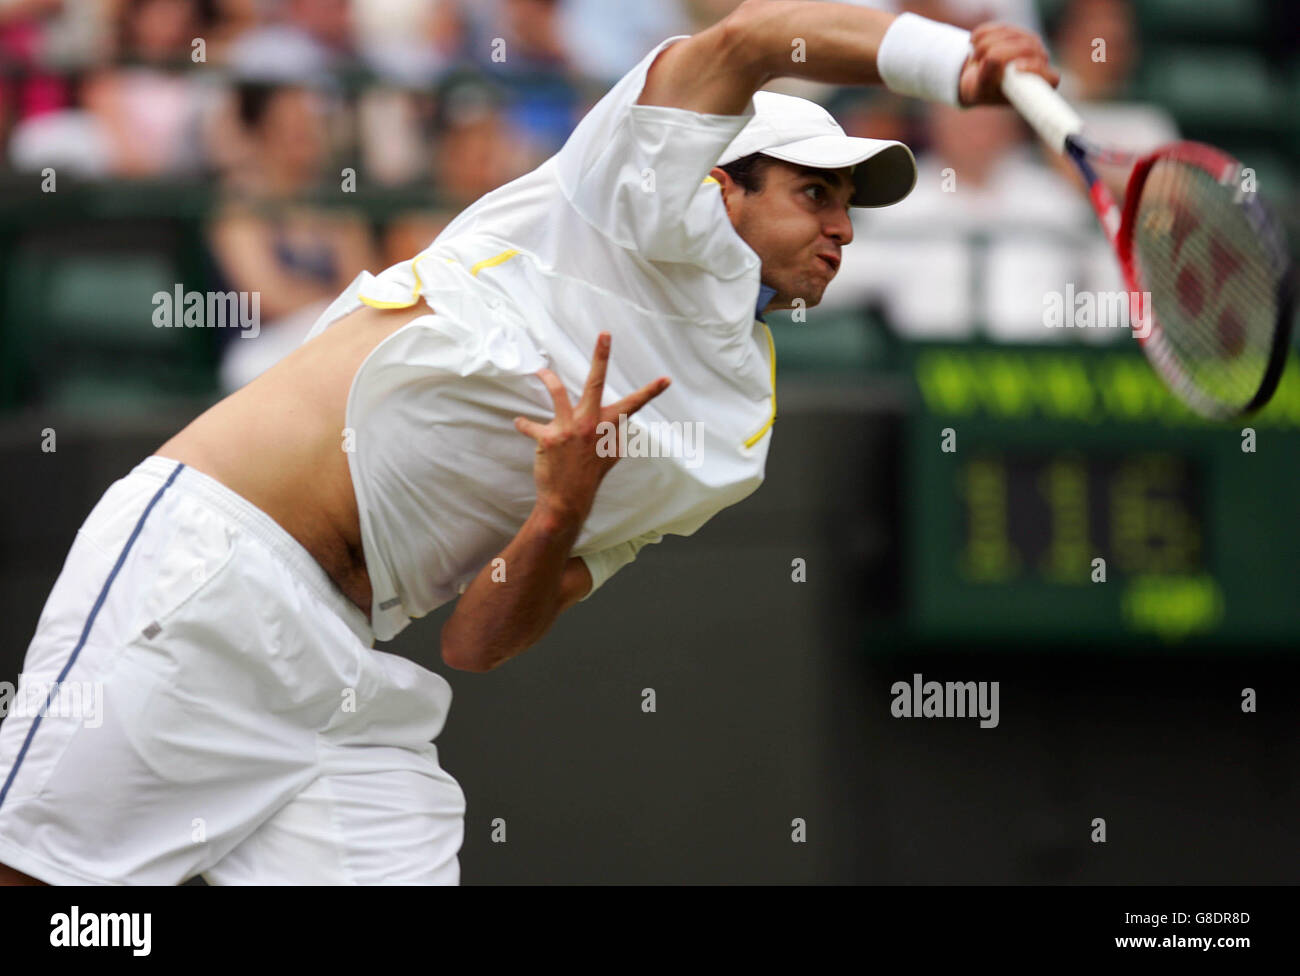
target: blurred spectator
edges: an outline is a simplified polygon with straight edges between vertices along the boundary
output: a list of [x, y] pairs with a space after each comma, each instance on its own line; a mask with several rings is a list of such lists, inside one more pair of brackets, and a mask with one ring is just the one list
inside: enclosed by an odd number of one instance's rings
[[410, 211], [397, 216], [386, 225], [382, 240], [381, 266], [386, 267], [407, 260], [425, 250], [457, 215], [455, 211], [443, 210]]
[[117, 173], [115, 149], [111, 127], [96, 111], [106, 100], [98, 96], [110, 79], [108, 71], [97, 71], [71, 81], [72, 103], [70, 107], [29, 117], [14, 127], [8, 145], [9, 164], [19, 171], [41, 171], [48, 167], [59, 173], [94, 179], [104, 178]]
[[461, 4], [461, 10], [466, 18], [470, 60], [488, 69], [511, 74], [532, 74], [561, 71], [567, 67], [567, 51], [559, 15], [559, 0], [480, 0]]
[[121, 7], [120, 34], [118, 53], [122, 59], [154, 65], [182, 66], [191, 62], [192, 41], [203, 35], [216, 13], [215, 3], [210, 0], [127, 0]]
[[262, 0], [213, 0], [215, 12], [205, 38], [207, 42], [209, 63], [225, 64], [231, 43], [256, 25], [261, 15]]
[[880, 89], [845, 87], [837, 90], [826, 106], [848, 135], [901, 141], [915, 149], [920, 134], [916, 130], [924, 106], [920, 102]]
[[321, 83], [330, 73], [344, 66], [355, 54], [350, 0], [275, 0], [271, 5], [271, 20], [241, 34], [230, 43], [226, 53], [227, 64], [239, 77], [264, 81]]
[[15, 129], [9, 155], [15, 167], [26, 169], [63, 165], [82, 175], [134, 178], [192, 175], [204, 166], [199, 134], [207, 90], [194, 72], [189, 71], [192, 39], [203, 34], [213, 7], [198, 0], [128, 0], [123, 4], [117, 48], [122, 59], [120, 64], [91, 68], [81, 80], [77, 107], [32, 118]]
[[63, 0], [56, 2], [18, 0], [8, 5], [15, 8], [34, 7], [44, 8], [43, 21], [38, 56], [41, 64], [54, 69], [71, 69], [101, 62], [113, 54], [116, 42], [115, 33], [122, 14], [122, 0]]
[[71, 97], [70, 86], [66, 80], [42, 67], [50, 23], [62, 6], [62, 0], [15, 0], [0, 6], [0, 58], [11, 70], [0, 78], [0, 140], [7, 139], [14, 125], [19, 121], [65, 108]]
[[542, 157], [529, 151], [530, 145], [512, 126], [503, 111], [503, 97], [497, 89], [481, 82], [466, 80], [450, 84], [443, 91], [440, 99], [436, 137], [436, 186], [439, 194], [453, 210], [462, 209], [486, 193], [523, 174], [542, 161]]
[[[1073, 103], [1085, 123], [1087, 135], [1098, 143], [1122, 147], [1143, 154], [1178, 138], [1178, 128], [1172, 116], [1160, 106], [1128, 100], [1139, 56], [1136, 16], [1129, 0], [1068, 0], [1060, 15], [1054, 31], [1054, 54], [1063, 74], [1059, 90]], [[1129, 170], [1102, 167], [1098, 173], [1118, 199], [1122, 197]], [[1072, 165], [1054, 155], [1055, 166], [1082, 189], [1084, 184]]]
[[1076, 104], [1093, 138], [1102, 143], [1127, 146], [1136, 151], [1146, 151], [1177, 138], [1179, 132], [1171, 116], [1158, 106], [1129, 101], [1139, 56], [1136, 18], [1130, 0], [1070, 0], [1062, 10], [1053, 38], [1053, 51], [1062, 73], [1060, 92]]
[[[900, 334], [914, 339], [966, 339], [981, 322], [989, 335], [1003, 340], [1038, 341], [1061, 339], [1062, 333], [1043, 326], [1044, 295], [1062, 291], [1070, 281], [1076, 289], [1110, 287], [1111, 282], [1095, 280], [1095, 246], [1104, 247], [1087, 204], [1025, 145], [1023, 126], [1012, 112], [997, 108], [959, 109], [930, 105], [927, 129], [931, 151], [918, 158], [918, 184], [908, 199], [890, 208], [854, 211], [855, 240], [844, 249], [840, 274], [827, 291], [821, 308], [880, 306]], [[815, 328], [815, 311], [808, 316]]]
[[244, 84], [239, 91], [239, 114], [250, 149], [247, 165], [228, 176], [228, 198], [211, 220], [209, 243], [219, 276], [219, 289], [256, 293], [260, 297], [261, 333], [254, 339], [225, 334], [220, 377], [223, 389], [232, 391], [250, 381], [296, 347], [322, 312], [362, 269], [378, 269], [369, 226], [352, 212], [310, 204], [306, 194], [320, 187], [319, 180], [328, 154], [321, 96], [307, 87]]
[[354, 7], [357, 46], [368, 67], [383, 78], [413, 86], [428, 85], [461, 57], [465, 44], [465, 27], [461, 10], [455, 0], [368, 0]]
[[430, 118], [434, 111], [433, 95], [378, 84], [367, 86], [359, 95], [357, 101], [358, 138], [363, 170], [368, 185], [391, 186], [407, 185], [428, 177], [431, 151], [427, 134]]
[[528, 150], [543, 158], [557, 152], [581, 116], [582, 102], [569, 61], [569, 53], [560, 18], [560, 0], [483, 0], [462, 6], [466, 19], [469, 62], [507, 91], [504, 109], [513, 128], [530, 144]]
[[9, 137], [9, 165], [15, 169], [30, 172], [52, 168], [55, 172], [93, 179], [101, 179], [113, 173], [113, 147], [108, 128], [91, 109], [83, 107], [86, 102], [85, 92], [90, 92], [93, 104], [96, 77], [72, 80], [72, 107], [38, 114], [18, 123]]
[[612, 85], [659, 43], [668, 37], [691, 32], [690, 20], [681, 0], [660, 0], [650, 3], [611, 3], [607, 0], [561, 0], [559, 14], [559, 30], [569, 62], [576, 71], [607, 86]]
[[447, 79], [439, 94], [434, 135], [433, 183], [443, 207], [433, 211], [412, 211], [401, 214], [387, 226], [383, 240], [385, 266], [403, 260], [425, 249], [460, 210], [491, 191], [539, 165], [544, 158], [532, 148], [532, 143], [515, 131], [503, 111], [505, 95], [501, 88], [474, 76], [460, 75]]
[[123, 10], [121, 54], [126, 64], [108, 73], [106, 82], [94, 97], [104, 102], [89, 105], [108, 125], [116, 156], [115, 171], [126, 176], [174, 175], [195, 172], [203, 165], [198, 131], [205, 90], [192, 70], [193, 40], [205, 32], [214, 12], [214, 4], [197, 0], [127, 0]]

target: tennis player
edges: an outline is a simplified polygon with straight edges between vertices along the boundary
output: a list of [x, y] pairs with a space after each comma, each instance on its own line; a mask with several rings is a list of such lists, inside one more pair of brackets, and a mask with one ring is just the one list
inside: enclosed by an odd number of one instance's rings
[[[8, 719], [0, 734], [0, 872], [10, 881], [177, 884], [198, 875], [215, 884], [458, 883], [465, 794], [439, 763], [435, 742], [449, 710], [451, 690], [442, 676], [372, 646], [458, 596], [440, 637], [447, 666], [485, 673], [536, 643], [558, 617], [665, 534], [687, 535], [760, 485], [775, 416], [774, 357], [765, 310], [817, 305], [852, 235], [848, 208], [889, 206], [908, 195], [917, 177], [911, 152], [901, 143], [850, 137], [813, 102], [759, 90], [781, 75], [890, 89], [959, 105], [1000, 103], [1000, 71], [1011, 62], [1057, 82], [1040, 40], [1022, 30], [990, 24], [970, 33], [918, 17], [830, 3], [750, 0], [710, 29], [659, 44], [588, 113], [556, 157], [472, 205], [415, 259], [354, 281], [292, 355], [199, 417], [108, 490], [82, 526], [37, 625], [18, 691], [46, 696], [48, 714]], [[97, 726], [57, 707], [60, 685], [77, 680], [104, 689]]]

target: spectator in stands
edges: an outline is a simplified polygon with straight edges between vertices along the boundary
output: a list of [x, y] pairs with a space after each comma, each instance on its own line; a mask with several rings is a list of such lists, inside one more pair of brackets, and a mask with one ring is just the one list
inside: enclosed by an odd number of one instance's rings
[[435, 210], [406, 212], [391, 222], [384, 235], [384, 253], [391, 256], [390, 264], [425, 249], [455, 214], [486, 193], [531, 170], [543, 160], [530, 150], [531, 143], [514, 130], [503, 111], [505, 92], [483, 80], [461, 75], [448, 81], [440, 91], [435, 123], [433, 161], [433, 184], [442, 206]]
[[328, 150], [320, 94], [304, 86], [245, 84], [238, 90], [239, 118], [249, 148], [245, 165], [227, 176], [227, 196], [210, 223], [209, 243], [222, 287], [260, 295], [260, 334], [254, 339], [226, 333], [221, 365], [221, 385], [227, 392], [245, 384], [297, 346], [323, 310], [361, 270], [378, 268], [369, 225], [353, 212], [311, 204], [306, 194], [319, 188]]
[[13, 0], [0, 7], [0, 58], [12, 71], [0, 78], [0, 142], [6, 139], [14, 125], [23, 120], [66, 108], [71, 98], [70, 87], [65, 79], [43, 68], [41, 61], [50, 21], [62, 6], [62, 0]]
[[128, 0], [124, 7], [120, 47], [121, 64], [109, 74], [109, 79], [99, 96], [105, 101], [96, 111], [108, 124], [117, 157], [116, 172], [125, 176], [194, 175], [203, 165], [198, 134], [208, 89], [193, 71], [194, 40], [204, 34], [216, 10], [210, 0]]
[[462, 59], [466, 41], [464, 17], [456, 0], [369, 0], [354, 7], [356, 46], [369, 69], [386, 79], [414, 86], [428, 85]]
[[848, 135], [899, 141], [910, 146], [924, 144], [924, 133], [918, 130], [923, 104], [883, 90], [866, 90], [850, 88], [836, 89], [826, 105]]
[[263, 23], [236, 37], [226, 51], [227, 64], [239, 77], [286, 82], [321, 82], [327, 75], [347, 65], [356, 54], [350, 0], [274, 0], [270, 22]]
[[263, 0], [212, 0], [215, 10], [213, 18], [205, 37], [207, 42], [209, 63], [226, 64], [228, 60], [227, 55], [233, 41], [253, 29], [259, 22], [262, 16]]
[[538, 158], [546, 158], [558, 150], [576, 124], [583, 101], [575, 83], [579, 80], [569, 61], [569, 53], [561, 22], [559, 0], [482, 0], [461, 7], [466, 14], [468, 61], [507, 92], [503, 109], [511, 125]]
[[439, 195], [453, 208], [459, 210], [490, 191], [540, 164], [544, 157], [529, 153], [529, 143], [508, 121], [501, 92], [489, 85], [471, 80], [448, 85], [440, 96], [436, 136], [436, 185]]
[[559, 35], [569, 64], [581, 75], [598, 81], [604, 86], [611, 85], [640, 60], [645, 53], [667, 37], [691, 32], [690, 21], [682, 0], [658, 0], [652, 3], [612, 3], [607, 0], [561, 0], [558, 11]]
[[[1054, 31], [1054, 53], [1061, 67], [1060, 92], [1075, 105], [1086, 124], [1090, 135], [1100, 143], [1124, 146], [1140, 153], [1178, 138], [1178, 128], [1171, 115], [1156, 105], [1131, 100], [1131, 83], [1136, 70], [1139, 48], [1135, 13], [1129, 0], [1068, 0], [1060, 15]], [[1074, 174], [1074, 169], [1067, 164], [1064, 171]]]
[[195, 175], [205, 166], [199, 137], [208, 90], [191, 68], [192, 40], [202, 34], [210, 20], [213, 5], [199, 0], [129, 0], [123, 5], [115, 64], [91, 67], [80, 82], [79, 106], [31, 120], [14, 132], [10, 156], [18, 168], [68, 167], [83, 175], [143, 178]]
[[69, 93], [69, 104], [64, 108], [31, 114], [14, 126], [8, 140], [7, 150], [9, 165], [20, 171], [43, 171], [48, 168], [59, 174], [94, 179], [110, 175], [114, 168], [114, 153], [108, 128], [91, 107], [97, 104], [96, 86], [106, 74], [102, 70], [79, 76], [70, 75], [65, 78]]
[[908, 338], [953, 340], [970, 337], [982, 329], [988, 336], [1008, 341], [1059, 340], [1064, 333], [1043, 326], [1044, 294], [1062, 291], [1070, 281], [1079, 289], [1089, 287], [1093, 248], [1098, 239], [1087, 204], [1028, 146], [1025, 129], [1014, 112], [999, 108], [958, 109], [930, 105], [925, 125], [930, 150], [918, 159], [918, 184], [910, 196], [896, 207], [854, 215], [855, 238], [843, 251], [842, 271], [809, 318], [810, 323], [821, 308], [880, 306], [895, 329]]

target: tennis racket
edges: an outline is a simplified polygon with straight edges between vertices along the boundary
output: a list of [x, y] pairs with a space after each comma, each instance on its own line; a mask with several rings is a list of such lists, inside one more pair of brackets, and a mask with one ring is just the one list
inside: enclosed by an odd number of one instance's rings
[[[1221, 420], [1244, 416], [1266, 405], [1278, 385], [1288, 351], [1296, 289], [1296, 274], [1279, 221], [1254, 192], [1242, 192], [1242, 163], [1212, 146], [1182, 140], [1143, 156], [1091, 144], [1081, 134], [1084, 125], [1076, 112], [1042, 77], [1007, 66], [1002, 83], [1003, 94], [1051, 148], [1071, 160], [1087, 184], [1092, 205], [1117, 255], [1129, 294], [1130, 323], [1151, 364], [1172, 392], [1201, 417]], [[1121, 209], [1095, 171], [1094, 164], [1132, 166]]]

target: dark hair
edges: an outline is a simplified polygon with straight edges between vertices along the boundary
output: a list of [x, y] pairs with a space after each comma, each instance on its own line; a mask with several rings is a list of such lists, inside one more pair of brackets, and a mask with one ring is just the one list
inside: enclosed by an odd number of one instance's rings
[[[766, 172], [769, 167], [779, 161], [760, 152], [756, 152], [739, 158], [719, 167], [729, 175], [731, 179], [747, 193], [757, 193], [762, 191], [764, 185]], [[790, 164], [804, 176], [823, 176], [829, 178], [837, 171], [795, 164]]]
[[765, 171], [773, 161], [771, 157], [766, 156], [759, 151], [739, 158], [719, 167], [738, 185], [748, 193], [762, 192]]
[[248, 129], [254, 129], [258, 127], [267, 114], [271, 101], [279, 86], [275, 84], [261, 81], [246, 80], [239, 82], [236, 88], [236, 102], [238, 117], [241, 124]]

